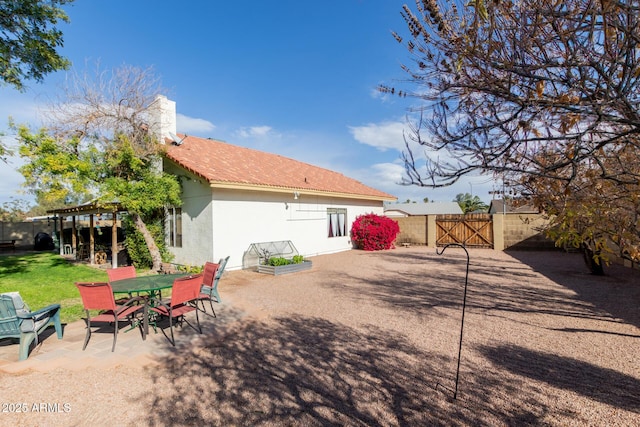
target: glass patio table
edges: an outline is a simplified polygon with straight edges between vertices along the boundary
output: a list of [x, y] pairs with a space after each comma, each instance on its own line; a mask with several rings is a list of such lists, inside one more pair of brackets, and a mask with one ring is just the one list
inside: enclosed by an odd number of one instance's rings
[[172, 287], [175, 280], [182, 277], [189, 276], [186, 274], [159, 274], [157, 275], [139, 276], [134, 278], [130, 278], [112, 281], [110, 283], [112, 287], [113, 293], [138, 293], [143, 292], [148, 293], [153, 296], [163, 289], [167, 289]]
[[148, 335], [149, 319], [150, 313], [148, 309], [153, 300], [156, 296], [161, 295], [161, 290], [172, 288], [174, 281], [179, 278], [188, 277], [188, 274], [159, 274], [157, 275], [139, 276], [134, 278], [130, 278], [112, 281], [110, 283], [114, 294], [121, 293], [131, 294], [136, 293], [146, 293], [150, 296], [145, 299], [145, 303], [143, 320], [144, 336]]

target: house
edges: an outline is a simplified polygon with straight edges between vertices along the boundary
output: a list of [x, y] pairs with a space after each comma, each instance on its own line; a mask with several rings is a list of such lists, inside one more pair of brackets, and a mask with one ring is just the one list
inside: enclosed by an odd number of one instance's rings
[[490, 201], [489, 209], [489, 213], [492, 214], [514, 213], [529, 214], [538, 214], [540, 211], [533, 206], [519, 203], [517, 204], [512, 201], [507, 200], [499, 199], [494, 199]]
[[463, 214], [462, 210], [457, 202], [430, 202], [426, 203], [397, 203], [385, 204], [384, 209], [384, 215], [390, 217], [402, 217], [424, 215], [457, 214]]
[[351, 225], [357, 216], [369, 213], [383, 214], [383, 203], [397, 199], [393, 196], [365, 185], [342, 174], [282, 156], [230, 144], [225, 142], [176, 133], [175, 103], [159, 96], [160, 110], [159, 126], [167, 146], [163, 167], [165, 171], [181, 178], [183, 206], [169, 208], [167, 226], [168, 245], [176, 263], [194, 265], [229, 256], [228, 269], [242, 269], [245, 255], [252, 244], [275, 241], [291, 241], [300, 255], [310, 256], [352, 249], [350, 234]]

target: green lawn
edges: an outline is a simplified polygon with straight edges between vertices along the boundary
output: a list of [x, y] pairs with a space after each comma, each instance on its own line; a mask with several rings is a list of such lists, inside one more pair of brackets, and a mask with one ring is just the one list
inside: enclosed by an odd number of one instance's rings
[[105, 271], [83, 265], [71, 263], [57, 254], [47, 253], [35, 253], [22, 255], [0, 255], [0, 293], [18, 291], [33, 311], [53, 303], [60, 303], [62, 308], [61, 319], [64, 324], [80, 319], [84, 313], [81, 299], [78, 291], [74, 283], [80, 281], [107, 281], [107, 276]]

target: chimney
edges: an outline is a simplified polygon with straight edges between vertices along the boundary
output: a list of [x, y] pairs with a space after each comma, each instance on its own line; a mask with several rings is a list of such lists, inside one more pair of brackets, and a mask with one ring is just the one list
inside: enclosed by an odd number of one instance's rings
[[162, 143], [164, 143], [164, 138], [171, 138], [170, 134], [176, 134], [177, 129], [176, 118], [176, 102], [169, 100], [165, 95], [157, 95], [150, 109], [154, 118], [152, 125], [152, 129]]

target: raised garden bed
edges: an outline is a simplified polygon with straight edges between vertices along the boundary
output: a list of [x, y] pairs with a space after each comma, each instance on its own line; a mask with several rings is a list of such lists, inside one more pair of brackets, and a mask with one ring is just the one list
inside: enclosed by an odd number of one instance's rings
[[267, 274], [278, 275], [292, 273], [311, 269], [312, 265], [312, 261], [306, 261], [306, 260], [300, 263], [274, 266], [268, 265], [258, 265], [258, 272]]

